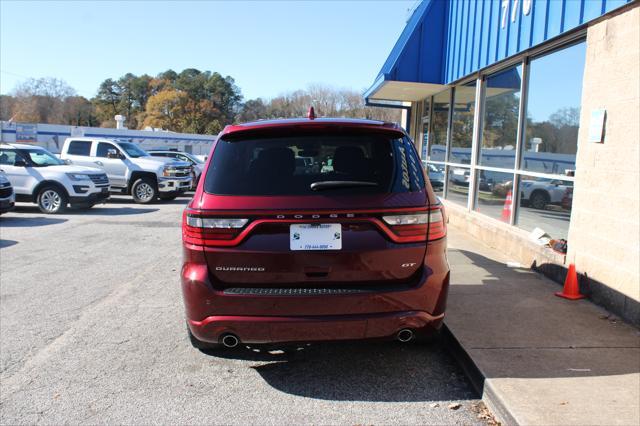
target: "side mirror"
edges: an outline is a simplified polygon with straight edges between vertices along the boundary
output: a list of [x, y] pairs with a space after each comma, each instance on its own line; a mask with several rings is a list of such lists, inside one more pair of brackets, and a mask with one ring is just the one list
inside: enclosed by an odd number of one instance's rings
[[69, 165], [73, 164], [71, 160], [67, 159], [66, 159], [64, 160], [63, 160], [65, 164]]
[[16, 158], [13, 165], [17, 167], [27, 167], [27, 164], [25, 160], [21, 158]]
[[110, 159], [120, 159], [121, 157], [119, 153], [114, 149], [109, 149], [107, 152], [107, 158]]

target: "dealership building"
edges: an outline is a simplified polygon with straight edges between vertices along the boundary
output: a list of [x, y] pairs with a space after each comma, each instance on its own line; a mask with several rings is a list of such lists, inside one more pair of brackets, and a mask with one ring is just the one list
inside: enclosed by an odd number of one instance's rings
[[[409, 131], [429, 173], [434, 188], [446, 206], [451, 225], [463, 229], [527, 266], [532, 266], [561, 281], [569, 264], [576, 264], [582, 291], [595, 301], [635, 324], [640, 324], [640, 152], [639, 148], [640, 60], [640, 1], [616, 0], [423, 0], [416, 8], [374, 82], [364, 95], [368, 104], [402, 108], [405, 128]], [[549, 239], [567, 241], [566, 252], [559, 243], [554, 250], [544, 243]]]

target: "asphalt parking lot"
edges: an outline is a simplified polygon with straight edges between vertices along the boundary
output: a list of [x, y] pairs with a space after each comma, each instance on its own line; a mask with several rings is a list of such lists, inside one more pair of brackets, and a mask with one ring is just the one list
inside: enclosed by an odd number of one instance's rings
[[178, 277], [181, 258], [181, 211], [189, 198], [179, 198], [169, 203], [140, 206], [123, 197], [117, 197], [89, 211], [71, 211], [64, 215], [44, 216], [34, 206], [24, 205], [0, 218], [0, 424], [48, 423], [248, 424], [482, 424], [472, 409], [479, 401], [466, 378], [440, 342], [428, 346], [404, 345], [395, 342], [322, 344], [309, 346], [293, 354], [246, 349], [208, 354], [192, 349], [186, 336]]

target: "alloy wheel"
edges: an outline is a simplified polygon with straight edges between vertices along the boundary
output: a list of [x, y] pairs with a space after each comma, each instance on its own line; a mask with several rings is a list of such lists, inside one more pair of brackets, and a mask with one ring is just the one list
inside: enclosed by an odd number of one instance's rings
[[144, 182], [137, 185], [135, 192], [136, 192], [136, 197], [142, 201], [147, 201], [151, 200], [154, 194], [154, 189], [147, 183]]
[[43, 192], [40, 199], [41, 206], [48, 212], [54, 213], [59, 209], [62, 202], [62, 199], [59, 193], [54, 190], [50, 189]]

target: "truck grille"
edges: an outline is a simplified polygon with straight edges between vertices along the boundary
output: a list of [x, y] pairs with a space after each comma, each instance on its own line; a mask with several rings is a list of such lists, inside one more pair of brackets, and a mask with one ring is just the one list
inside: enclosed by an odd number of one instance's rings
[[106, 174], [91, 174], [89, 176], [93, 183], [97, 185], [102, 185], [107, 184], [109, 183], [108, 178]]
[[189, 166], [185, 167], [176, 167], [175, 177], [186, 177], [191, 176], [191, 167]]
[[11, 186], [8, 186], [4, 187], [0, 187], [0, 198], [6, 198], [10, 196], [13, 192], [13, 188]]

